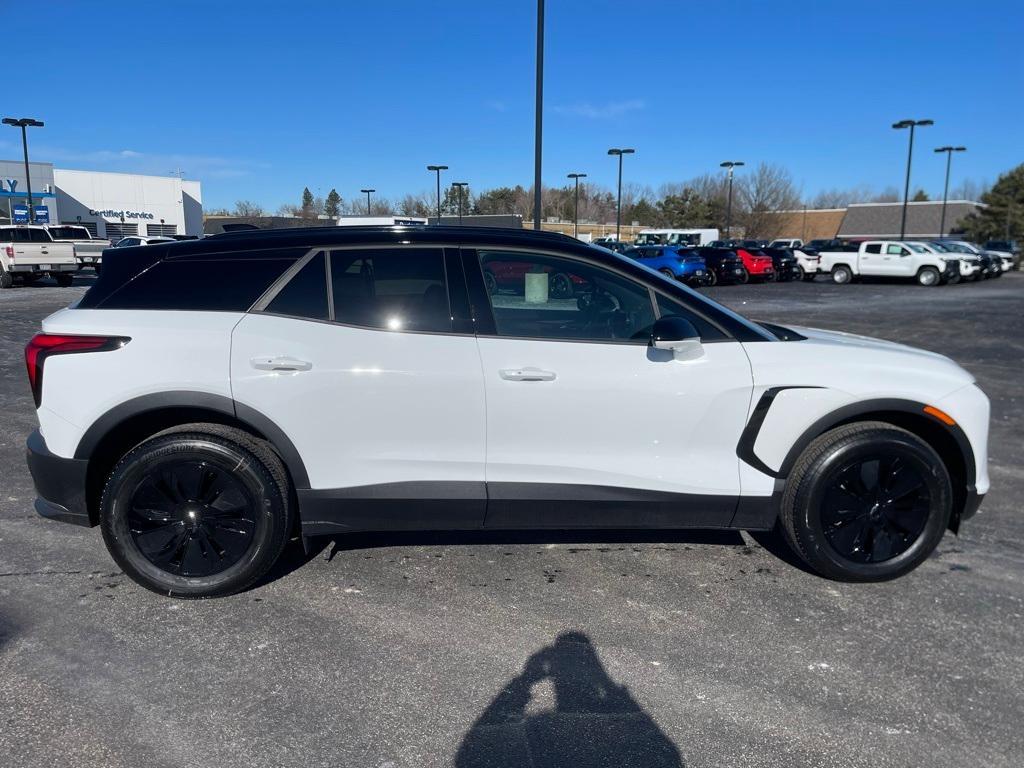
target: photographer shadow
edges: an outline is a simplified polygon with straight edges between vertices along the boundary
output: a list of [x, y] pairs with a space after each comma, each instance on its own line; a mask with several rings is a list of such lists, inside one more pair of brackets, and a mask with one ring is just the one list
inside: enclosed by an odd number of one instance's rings
[[531, 655], [520, 674], [508, 682], [464, 736], [455, 759], [455, 768], [538, 768], [615, 766], [619, 768], [677, 768], [685, 765], [677, 748], [625, 688], [610, 679], [587, 635], [579, 632], [561, 633], [554, 643]]

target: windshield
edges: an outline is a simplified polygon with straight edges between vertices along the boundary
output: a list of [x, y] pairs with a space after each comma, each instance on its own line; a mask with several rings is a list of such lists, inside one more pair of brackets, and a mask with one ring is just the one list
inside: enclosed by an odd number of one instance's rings
[[928, 248], [922, 244], [918, 243], [906, 243], [907, 246], [912, 250], [918, 253], [926, 253], [930, 252]]

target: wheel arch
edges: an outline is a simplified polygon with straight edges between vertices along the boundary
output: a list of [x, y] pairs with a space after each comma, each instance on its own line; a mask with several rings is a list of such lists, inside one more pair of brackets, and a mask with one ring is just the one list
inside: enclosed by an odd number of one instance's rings
[[75, 458], [88, 461], [86, 480], [86, 501], [91, 524], [98, 523], [99, 500], [106, 477], [119, 459], [140, 442], [166, 429], [184, 424], [202, 422], [234, 427], [268, 443], [282, 460], [293, 486], [297, 489], [309, 487], [308, 475], [300, 455], [288, 436], [270, 419], [256, 410], [223, 396], [210, 393], [187, 391], [173, 391], [141, 396], [120, 404], [102, 415], [86, 430], [75, 451]]
[[975, 490], [976, 468], [973, 451], [966, 435], [957, 424], [948, 425], [926, 412], [926, 404], [911, 400], [887, 398], [863, 401], [845, 406], [821, 417], [803, 432], [790, 448], [777, 474], [778, 478], [787, 478], [800, 455], [813, 440], [831, 429], [862, 421], [878, 421], [902, 428], [916, 435], [936, 451], [950, 475], [953, 488], [953, 515], [949, 526], [955, 533]]

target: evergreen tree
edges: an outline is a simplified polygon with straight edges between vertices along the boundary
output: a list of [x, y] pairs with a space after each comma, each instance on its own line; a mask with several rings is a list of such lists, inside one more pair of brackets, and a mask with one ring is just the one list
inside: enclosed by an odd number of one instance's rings
[[912, 202], [923, 202], [928, 201], [931, 199], [926, 192], [922, 189], [918, 189], [915, 193], [911, 199]]
[[341, 208], [342, 201], [341, 197], [333, 187], [326, 197], [324, 208], [324, 214], [330, 218], [334, 219], [339, 217]]
[[[1024, 235], [1024, 163], [1002, 175], [990, 190], [981, 196], [980, 202], [987, 206], [967, 216], [960, 224], [971, 241], [982, 243], [990, 239], [1021, 239]], [[947, 226], [956, 224], [947, 220]]]
[[315, 216], [314, 201], [313, 195], [307, 186], [305, 187], [302, 196], [302, 201], [301, 208], [303, 218], [312, 218]]

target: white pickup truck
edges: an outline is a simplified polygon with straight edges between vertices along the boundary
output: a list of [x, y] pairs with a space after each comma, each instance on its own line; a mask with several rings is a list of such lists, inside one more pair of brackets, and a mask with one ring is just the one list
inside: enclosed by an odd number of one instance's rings
[[953, 256], [946, 258], [942, 255], [913, 242], [886, 240], [875, 240], [849, 246], [849, 250], [824, 250], [819, 253], [819, 272], [831, 274], [832, 280], [838, 284], [845, 284], [860, 276], [904, 278], [913, 278], [922, 286], [934, 286], [959, 278], [959, 260]]
[[29, 285], [46, 275], [52, 276], [60, 286], [70, 286], [78, 266], [75, 256], [75, 249], [72, 244], [54, 241], [46, 227], [33, 225], [0, 225], [0, 288], [10, 288], [18, 278], [24, 285]]
[[63, 225], [51, 225], [46, 228], [55, 242], [71, 243], [74, 247], [75, 257], [79, 268], [92, 267], [98, 275], [101, 269], [102, 253], [105, 249], [111, 247], [111, 242], [105, 239], [93, 238], [85, 226], [61, 224]]

